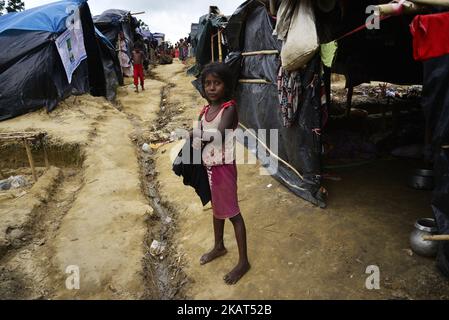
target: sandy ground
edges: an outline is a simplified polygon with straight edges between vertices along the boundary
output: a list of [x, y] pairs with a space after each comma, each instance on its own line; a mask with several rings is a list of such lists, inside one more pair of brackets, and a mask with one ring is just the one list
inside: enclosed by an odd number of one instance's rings
[[[13, 292], [8, 291], [8, 286], [3, 287], [2, 297], [48, 298], [105, 299], [139, 298], [143, 296], [145, 287], [142, 274], [142, 258], [144, 254], [144, 239], [146, 232], [145, 217], [153, 212], [141, 191], [140, 172], [135, 145], [130, 136], [134, 127], [126, 114], [119, 111], [104, 99], [85, 96], [68, 99], [50, 114], [40, 111], [2, 122], [1, 131], [43, 130], [48, 132], [51, 142], [57, 144], [79, 144], [85, 160], [80, 169], [67, 173], [61, 183], [51, 195], [54, 208], [43, 206], [38, 218], [50, 221], [42, 226], [42, 244], [36, 246], [34, 242], [3, 257], [2, 266], [12, 275], [10, 281], [23, 281], [22, 291], [17, 283]], [[66, 289], [66, 280], [72, 273], [66, 274], [68, 266], [76, 266], [79, 270], [80, 290], [70, 290]], [[31, 225], [36, 221], [36, 213], [28, 218]], [[158, 103], [152, 105], [149, 98], [146, 102], [147, 107], [158, 107]], [[159, 95], [159, 91], [149, 92], [144, 94], [149, 97], [153, 94]], [[26, 207], [26, 199], [20, 199], [22, 205]], [[56, 227], [52, 229], [52, 223], [57, 221]], [[121, 91], [133, 90], [126, 88]]]
[[[130, 299], [149, 298], [242, 299], [449, 299], [449, 284], [435, 269], [433, 260], [413, 255], [409, 249], [408, 238], [416, 218], [430, 216], [429, 193], [409, 190], [403, 182], [412, 163], [396, 161], [378, 162], [356, 168], [334, 170], [343, 180], [325, 182], [330, 194], [327, 209], [319, 209], [295, 196], [271, 177], [259, 175], [259, 165], [239, 165], [239, 203], [247, 225], [249, 256], [252, 267], [248, 274], [235, 286], [226, 286], [222, 278], [237, 262], [237, 249], [231, 223], [226, 223], [225, 238], [228, 254], [204, 266], [199, 266], [199, 258], [213, 245], [212, 214], [210, 206], [203, 207], [192, 189], [183, 185], [181, 179], [172, 173], [172, 159], [182, 145], [182, 141], [163, 144], [177, 128], [189, 129], [205, 102], [190, 83], [194, 79], [185, 75], [185, 67], [175, 59], [174, 64], [155, 67], [146, 83], [146, 91], [135, 94], [128, 78], [128, 85], [119, 89], [118, 102], [115, 107], [102, 98], [86, 96], [69, 98], [50, 114], [40, 111], [1, 122], [0, 131], [46, 130], [51, 144], [65, 151], [64, 156], [49, 158], [55, 167], [40, 183], [44, 192], [35, 194], [29, 186], [26, 196], [0, 201], [0, 217], [11, 217], [10, 208], [23, 210], [23, 220], [0, 219], [0, 230], [4, 231], [6, 242], [1, 245], [8, 250], [0, 255], [0, 297], [35, 299]], [[168, 248], [159, 267], [154, 268], [154, 261], [148, 253], [149, 241], [156, 238], [167, 241]], [[380, 268], [380, 290], [369, 290], [365, 288], [366, 269], [371, 264]], [[80, 273], [80, 290], [67, 290], [67, 266], [78, 266]], [[169, 278], [183, 278], [182, 287], [173, 289], [169, 295], [157, 288], [171, 285]], [[156, 213], [162, 209], [174, 222], [161, 223]], [[147, 154], [140, 149], [143, 141], [153, 145], [153, 151]], [[10, 243], [12, 230], [19, 230], [13, 234], [16, 242]], [[45, 172], [40, 161], [39, 172]]]
[[[228, 222], [225, 227], [225, 243], [229, 254], [203, 266], [198, 265], [200, 256], [213, 246], [212, 213], [210, 207], [203, 208], [193, 189], [183, 185], [182, 180], [171, 172], [171, 159], [183, 145], [183, 141], [160, 148], [157, 159], [159, 191], [163, 200], [170, 204], [177, 215], [177, 229], [175, 240], [179, 253], [184, 255], [185, 271], [191, 281], [185, 288], [185, 295], [195, 299], [426, 299], [449, 299], [449, 282], [440, 276], [434, 268], [434, 261], [411, 254], [408, 243], [408, 238], [416, 218], [430, 216], [429, 194], [408, 189], [404, 183], [407, 171], [413, 164], [404, 162], [378, 163], [363, 167], [335, 172], [342, 177], [342, 181], [325, 183], [330, 192], [329, 207], [323, 210], [315, 207], [295, 196], [271, 177], [259, 175], [259, 165], [238, 165], [239, 204], [247, 224], [249, 254], [252, 270], [235, 286], [225, 285], [222, 278], [237, 262], [237, 250], [232, 225]], [[172, 127], [196, 118], [200, 108], [205, 102], [198, 93], [192, 92], [190, 84], [191, 79], [181, 74], [171, 80], [176, 86], [168, 100], [173, 99], [173, 108], [177, 105], [183, 92], [183, 103], [192, 106], [171, 123]], [[367, 290], [364, 283], [370, 274], [365, 273], [369, 265], [378, 265], [380, 272], [380, 290]]]

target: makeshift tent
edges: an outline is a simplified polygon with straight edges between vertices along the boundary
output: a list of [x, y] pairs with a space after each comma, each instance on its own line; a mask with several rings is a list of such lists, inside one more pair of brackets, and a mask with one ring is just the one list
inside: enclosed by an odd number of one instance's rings
[[129, 56], [131, 53], [131, 51], [134, 45], [135, 37], [136, 36], [135, 31], [138, 27], [138, 23], [137, 19], [132, 16], [129, 11], [122, 10], [118, 9], [112, 9], [104, 11], [102, 14], [93, 17], [94, 24], [109, 40], [114, 46], [117, 44], [119, 32], [123, 32], [128, 43], [129, 51], [130, 49]]
[[201, 16], [197, 28], [196, 34], [191, 39], [196, 59], [196, 64], [188, 70], [188, 73], [195, 76], [198, 76], [205, 65], [212, 61], [224, 60], [228, 52], [226, 45], [219, 44], [224, 40], [221, 32], [226, 26], [228, 19], [226, 16], [216, 13], [218, 9], [215, 7], [211, 7], [211, 13]]
[[[365, 29], [355, 32], [350, 32], [366, 23], [366, 6], [383, 4], [389, 2], [384, 0], [362, 0], [360, 1], [340, 1], [335, 3], [334, 9], [326, 14], [318, 12], [317, 16], [322, 15], [318, 23], [321, 28], [321, 36], [327, 40], [339, 39], [336, 59], [333, 68], [338, 72], [345, 74], [350, 86], [373, 80], [384, 81], [399, 84], [423, 84], [422, 98], [421, 102], [432, 140], [433, 166], [435, 181], [431, 205], [438, 227], [439, 234], [449, 234], [449, 103], [449, 54], [422, 62], [413, 60], [412, 36], [409, 28], [415, 14], [384, 17], [381, 23], [381, 28], [369, 30]], [[449, 242], [441, 242], [436, 264], [443, 273], [449, 278]], [[447, 11], [447, 8], [425, 7], [428, 13], [432, 12]], [[449, 30], [438, 30], [435, 34], [449, 33]]]
[[197, 23], [192, 23], [191, 26], [191, 31], [189, 35], [191, 43], [192, 48], [194, 53], [195, 53], [195, 48], [196, 48], [198, 44], [197, 41], [197, 37], [199, 24]]
[[[0, 120], [11, 118], [44, 107], [49, 111], [53, 110], [60, 101], [73, 94], [91, 93], [92, 95], [113, 98], [115, 93], [115, 84], [119, 81], [114, 71], [114, 57], [100, 33], [95, 31], [89, 7], [85, 0], [70, 0], [57, 2], [16, 13], [11, 13], [0, 17], [0, 44], [2, 51], [0, 62]], [[67, 30], [66, 21], [69, 16], [75, 21], [77, 27]], [[65, 59], [60, 59], [63, 54]]]
[[[323, 111], [321, 103], [320, 58], [318, 53], [300, 74], [302, 84], [303, 98], [301, 107], [296, 117], [295, 125], [288, 128], [284, 127], [280, 110], [277, 83], [278, 72], [281, 64], [279, 54], [283, 44], [273, 34], [275, 22], [264, 4], [257, 0], [249, 0], [242, 4], [229, 19], [224, 33], [230, 53], [226, 57], [226, 62], [232, 69], [238, 82], [236, 86], [235, 95], [238, 105], [239, 120], [241, 128], [255, 130], [256, 134], [258, 129], [274, 129], [278, 131], [277, 151], [270, 148], [276, 142], [270, 139], [269, 133], [255, 144], [254, 139], [244, 140], [250, 150], [261, 151], [270, 156], [260, 159], [270, 172], [270, 166], [277, 164], [279, 168], [271, 172], [274, 176], [296, 194], [318, 206], [325, 207], [325, 201], [321, 189], [320, 164], [321, 144], [319, 131], [321, 127], [321, 116]], [[192, 83], [202, 93], [201, 84], [198, 79]]]
[[153, 35], [154, 39], [158, 41], [158, 46], [160, 46], [164, 41], [165, 43], [165, 34], [156, 32], [157, 33], [153, 33]]
[[315, 11], [320, 28], [321, 44], [338, 38], [338, 47], [333, 68], [336, 73], [344, 74], [347, 80], [348, 85], [356, 86], [362, 83], [373, 81], [383, 81], [398, 84], [422, 84], [422, 64], [413, 60], [411, 35], [408, 28], [414, 16], [402, 15], [391, 17], [381, 21], [381, 28], [374, 28], [370, 30], [366, 28], [356, 32], [350, 33], [360, 26], [364, 26], [368, 17], [366, 10], [368, 6], [388, 2], [383, 0], [362, 0], [346, 2], [335, 2], [335, 7], [331, 12], [325, 13], [317, 7]]

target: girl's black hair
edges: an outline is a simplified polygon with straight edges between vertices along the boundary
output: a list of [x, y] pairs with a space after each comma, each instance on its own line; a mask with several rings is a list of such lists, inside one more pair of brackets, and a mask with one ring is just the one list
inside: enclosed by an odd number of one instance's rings
[[217, 77], [223, 81], [225, 86], [225, 100], [229, 100], [233, 99], [234, 93], [234, 81], [232, 73], [230, 69], [226, 64], [222, 63], [215, 62], [209, 64], [205, 66], [201, 74], [201, 83], [203, 92], [203, 96], [206, 97], [205, 92], [204, 86], [205, 82], [207, 76], [211, 74]]

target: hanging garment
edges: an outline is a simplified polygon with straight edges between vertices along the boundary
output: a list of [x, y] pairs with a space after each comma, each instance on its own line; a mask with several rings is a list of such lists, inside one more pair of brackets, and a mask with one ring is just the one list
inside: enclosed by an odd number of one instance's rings
[[413, 20], [410, 26], [410, 29], [413, 36], [413, 51], [414, 59], [418, 61], [422, 61], [442, 56], [449, 53], [449, 12], [425, 15], [417, 15]]
[[300, 73], [298, 71], [290, 72], [287, 71], [280, 66], [278, 76], [278, 91], [280, 106], [283, 122], [284, 127], [291, 127], [297, 117], [298, 111], [299, 102], [301, 98], [302, 94], [301, 81]]

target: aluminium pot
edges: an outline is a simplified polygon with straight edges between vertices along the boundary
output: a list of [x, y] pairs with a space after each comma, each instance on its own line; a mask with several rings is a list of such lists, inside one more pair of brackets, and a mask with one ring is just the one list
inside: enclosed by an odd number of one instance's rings
[[432, 190], [434, 187], [434, 183], [433, 170], [425, 169], [417, 169], [412, 176], [409, 177], [408, 184], [411, 187], [415, 189], [422, 190]]
[[413, 231], [410, 236], [410, 245], [412, 250], [417, 254], [421, 256], [430, 257], [436, 256], [438, 248], [438, 242], [436, 241], [422, 240], [423, 236], [433, 235], [437, 233], [438, 230], [434, 218], [423, 218], [417, 220], [414, 225], [415, 229]]

